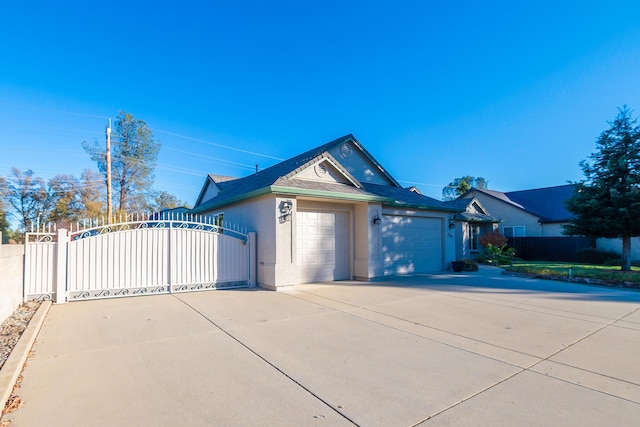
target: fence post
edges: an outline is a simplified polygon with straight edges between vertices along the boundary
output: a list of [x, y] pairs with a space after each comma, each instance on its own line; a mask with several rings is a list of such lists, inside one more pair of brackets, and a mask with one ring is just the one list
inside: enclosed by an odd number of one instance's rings
[[256, 272], [257, 259], [256, 256], [257, 251], [256, 242], [256, 232], [249, 232], [247, 236], [248, 242], [248, 252], [249, 272], [248, 283], [249, 287], [255, 287], [257, 283]]
[[57, 233], [56, 254], [56, 270], [54, 282], [53, 291], [55, 294], [55, 304], [62, 304], [66, 303], [67, 268], [67, 229], [58, 229]]

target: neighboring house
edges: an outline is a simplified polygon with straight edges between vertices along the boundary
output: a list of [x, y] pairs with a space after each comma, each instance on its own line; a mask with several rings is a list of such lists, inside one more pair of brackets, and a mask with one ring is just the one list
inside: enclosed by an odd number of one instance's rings
[[462, 195], [459, 199], [475, 199], [480, 202], [487, 214], [500, 219], [499, 231], [507, 237], [552, 237], [563, 236], [563, 230], [562, 225], [568, 223], [572, 215], [565, 207], [564, 202], [573, 194], [575, 187], [571, 184], [559, 186], [519, 191], [503, 192], [484, 189], [472, 188]]
[[456, 258], [460, 260], [463, 259], [476, 259], [481, 249], [479, 242], [480, 237], [487, 232], [497, 230], [500, 219], [490, 216], [477, 198], [473, 197], [471, 198], [461, 198], [445, 203], [465, 211], [455, 215], [456, 249]]
[[442, 271], [455, 259], [454, 215], [464, 210], [422, 195], [414, 188], [403, 188], [370, 154], [351, 134], [250, 175], [237, 179], [212, 175], [208, 176], [193, 209], [193, 213], [213, 216], [221, 226], [228, 221], [257, 232], [257, 280], [261, 286], [273, 289], [309, 282], [353, 279], [366, 280], [382, 276]]

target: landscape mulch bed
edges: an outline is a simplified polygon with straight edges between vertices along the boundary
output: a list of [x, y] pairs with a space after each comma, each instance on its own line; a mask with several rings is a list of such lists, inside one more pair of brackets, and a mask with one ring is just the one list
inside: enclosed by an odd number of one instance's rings
[[[8, 359], [12, 351], [18, 342], [21, 336], [27, 327], [30, 321], [40, 306], [40, 302], [30, 301], [19, 306], [0, 326], [0, 371]], [[16, 395], [16, 391], [20, 386], [23, 377], [20, 375], [13, 389], [13, 393], [9, 398], [5, 406], [2, 410], [1, 415], [6, 415], [18, 409], [23, 403], [19, 396]], [[10, 422], [4, 421], [0, 421], [0, 427], [8, 426]]]

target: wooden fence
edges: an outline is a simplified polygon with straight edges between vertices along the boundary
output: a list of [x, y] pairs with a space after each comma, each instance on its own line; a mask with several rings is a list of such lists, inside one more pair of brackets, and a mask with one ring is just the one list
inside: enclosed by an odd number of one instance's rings
[[516, 248], [516, 257], [526, 260], [533, 261], [556, 261], [575, 262], [577, 250], [591, 248], [596, 248], [595, 239], [586, 237], [570, 236], [563, 236], [559, 237], [514, 237], [508, 238], [508, 246]]

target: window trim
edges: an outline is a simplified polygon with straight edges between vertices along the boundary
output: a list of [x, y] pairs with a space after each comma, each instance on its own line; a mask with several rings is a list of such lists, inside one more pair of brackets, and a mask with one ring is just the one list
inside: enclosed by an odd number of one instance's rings
[[473, 224], [469, 224], [468, 231], [468, 244], [469, 250], [474, 251], [479, 251], [479, 244], [480, 226]]
[[[513, 238], [522, 237], [526, 237], [526, 227], [523, 225], [519, 226], [504, 226], [502, 231], [504, 236], [507, 237]], [[519, 234], [515, 231], [522, 229], [522, 235], [517, 235]], [[507, 233], [507, 229], [511, 229], [511, 234], [510, 237]]]

